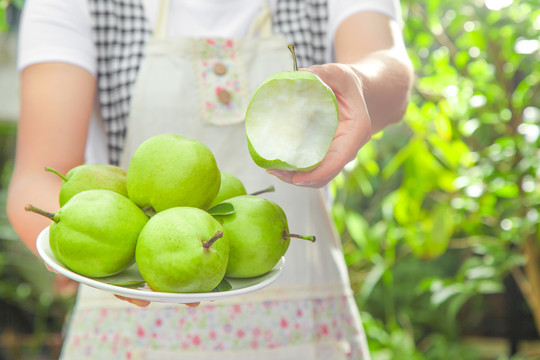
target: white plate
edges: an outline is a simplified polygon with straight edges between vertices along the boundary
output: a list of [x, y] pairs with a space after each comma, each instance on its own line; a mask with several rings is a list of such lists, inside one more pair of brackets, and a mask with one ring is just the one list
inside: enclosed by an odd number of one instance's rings
[[284, 263], [283, 257], [271, 271], [266, 274], [254, 278], [242, 279], [225, 278], [222, 282], [214, 291], [205, 293], [176, 293], [154, 292], [147, 286], [135, 265], [114, 276], [102, 278], [91, 278], [83, 276], [72, 271], [57, 260], [50, 249], [49, 240], [49, 226], [39, 234], [36, 244], [38, 253], [46, 264], [59, 273], [67, 277], [83, 284], [119, 295], [131, 298], [151, 301], [171, 303], [189, 303], [205, 301], [211, 301], [250, 293], [261, 289], [271, 284], [277, 280], [281, 274]]

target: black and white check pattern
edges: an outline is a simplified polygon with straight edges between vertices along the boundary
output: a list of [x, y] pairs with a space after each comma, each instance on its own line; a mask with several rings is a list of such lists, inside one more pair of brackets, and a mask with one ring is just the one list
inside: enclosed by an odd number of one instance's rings
[[323, 64], [329, 61], [326, 57], [326, 43], [328, 23], [328, 5], [327, 0], [278, 0], [276, 12], [273, 15], [273, 32], [284, 34], [289, 42], [294, 44], [297, 60], [298, 67], [306, 67], [315, 64]]
[[[92, 24], [93, 38], [97, 53], [97, 73], [99, 100], [108, 140], [109, 162], [118, 165], [124, 143], [129, 113], [131, 93], [136, 79], [140, 63], [143, 57], [146, 40], [151, 36], [152, 31], [145, 15], [141, 0], [88, 0]], [[279, 0], [276, 11], [273, 15], [273, 32], [285, 34], [289, 42], [295, 45], [298, 67], [306, 67], [313, 64], [322, 64], [329, 60], [325, 58], [326, 50], [326, 35], [328, 19], [327, 0]]]
[[97, 72], [98, 90], [101, 113], [104, 120], [108, 141], [109, 162], [118, 165], [126, 133], [131, 93], [135, 82], [141, 60], [143, 57], [144, 45], [151, 32], [150, 26], [146, 19], [142, 5], [139, 0], [88, 0], [91, 17], [94, 42], [97, 54]]

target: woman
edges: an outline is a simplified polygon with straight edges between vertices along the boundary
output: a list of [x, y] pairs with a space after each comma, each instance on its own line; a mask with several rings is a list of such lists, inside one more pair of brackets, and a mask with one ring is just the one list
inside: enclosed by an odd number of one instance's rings
[[[369, 357], [361, 323], [351, 290], [339, 243], [328, 214], [330, 204], [324, 187], [350, 162], [372, 134], [399, 120], [405, 109], [413, 76], [400, 32], [399, 5], [396, 1], [319, 0], [303, 1], [277, 0], [185, 1], [27, 0], [22, 19], [19, 55], [21, 75], [21, 108], [15, 168], [9, 191], [8, 212], [12, 224], [28, 247], [35, 251], [35, 238], [48, 223], [23, 211], [27, 202], [54, 211], [58, 206], [59, 179], [43, 171], [45, 165], [64, 172], [84, 162], [111, 163], [126, 167], [135, 148], [148, 137], [167, 131], [203, 141], [214, 153], [221, 170], [237, 175], [251, 192], [273, 184], [277, 191], [266, 196], [281, 205], [288, 217], [291, 231], [317, 235], [316, 245], [291, 240], [282, 277], [273, 285], [255, 293], [192, 307], [132, 301], [141, 308], [102, 292], [81, 286], [62, 353], [62, 359], [175, 359], [181, 356], [191, 359], [292, 359], [300, 356], [311, 359], [356, 359]], [[293, 69], [287, 43], [295, 43], [299, 64], [320, 77], [337, 95], [340, 116], [338, 130], [325, 160], [310, 173], [262, 171], [249, 158], [243, 126], [245, 107], [256, 86], [275, 71]]]

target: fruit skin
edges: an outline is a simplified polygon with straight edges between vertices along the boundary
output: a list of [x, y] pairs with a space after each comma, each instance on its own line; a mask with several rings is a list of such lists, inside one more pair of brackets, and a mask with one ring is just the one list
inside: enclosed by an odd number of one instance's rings
[[200, 208], [206, 210], [210, 205], [219, 191], [221, 179], [220, 172], [215, 159], [208, 147], [201, 142], [183, 137], [175, 134], [160, 134], [148, 139], [137, 148], [130, 161], [127, 173], [127, 189], [129, 198], [139, 206], [144, 207], [151, 206], [157, 212], [173, 207], [186, 206]]
[[[278, 169], [288, 171], [306, 172], [312, 170], [321, 162], [324, 157], [323, 155], [315, 162], [307, 166], [299, 167], [289, 163], [280, 159], [266, 159], [259, 154], [253, 145], [250, 135], [250, 128], [252, 121], [253, 104], [258, 100], [258, 93], [266, 87], [273, 86], [287, 86], [287, 83], [297, 82], [301, 81], [306, 82], [314, 82], [322, 87], [328, 92], [328, 96], [332, 99], [335, 110], [335, 125], [332, 131], [328, 132], [329, 141], [324, 153], [327, 152], [337, 128], [339, 114], [337, 98], [331, 88], [327, 85], [314, 74], [308, 71], [298, 71], [283, 71], [272, 75], [263, 81], [254, 94], [248, 105], [245, 121], [248, 149], [250, 155], [255, 163], [259, 166], [266, 169]], [[297, 97], [306, 96], [301, 93], [297, 93]], [[278, 103], [276, 107], [280, 106]]]
[[228, 199], [227, 202], [232, 204], [235, 210], [232, 215], [214, 216], [222, 225], [229, 238], [230, 247], [229, 262], [227, 267], [226, 276], [234, 278], [246, 278], [258, 276], [266, 273], [272, 269], [286, 252], [289, 246], [290, 238], [283, 235], [288, 233], [288, 224], [284, 211], [275, 203], [262, 197], [251, 195], [244, 195]]
[[[106, 164], [84, 164], [75, 167], [69, 170], [64, 177], [59, 195], [59, 203], [61, 207], [72, 197], [76, 194], [86, 190], [103, 189], [113, 191], [127, 197], [126, 178], [126, 171], [117, 166]], [[48, 171], [52, 171], [58, 174], [55, 170], [47, 168]]]
[[56, 258], [67, 267], [79, 274], [91, 277], [101, 277], [116, 274], [134, 263], [135, 255], [135, 248], [138, 236], [148, 219], [144, 212], [126, 197], [112, 191], [99, 189], [83, 191], [73, 196], [55, 215], [49, 229], [49, 240], [51, 249]]
[[209, 208], [211, 208], [219, 204], [225, 200], [233, 197], [247, 194], [247, 191], [244, 186], [240, 179], [233, 175], [222, 171], [221, 174], [221, 183], [219, 191]]
[[[211, 215], [200, 209], [189, 207], [175, 207], [160, 212], [153, 216], [141, 232], [138, 241], [136, 251], [136, 261], [140, 272], [147, 283], [154, 291], [167, 292], [183, 292], [187, 293], [212, 291], [223, 279], [229, 258], [229, 240], [222, 227]], [[220, 232], [224, 235], [207, 248], [203, 247], [203, 242], [208, 240]]]

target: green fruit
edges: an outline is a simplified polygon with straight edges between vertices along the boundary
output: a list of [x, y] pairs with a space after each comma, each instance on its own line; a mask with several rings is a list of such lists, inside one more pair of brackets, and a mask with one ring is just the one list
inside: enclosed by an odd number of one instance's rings
[[229, 258], [229, 241], [221, 226], [211, 215], [200, 209], [188, 207], [178, 207], [168, 209], [158, 213], [151, 218], [140, 234], [136, 249], [136, 260], [140, 273], [147, 283], [154, 291], [167, 292], [183, 292], [187, 293], [212, 291], [223, 279]]
[[209, 207], [209, 209], [219, 204], [225, 200], [233, 197], [247, 194], [245, 187], [239, 178], [229, 173], [221, 172], [221, 183], [219, 191], [216, 197], [212, 203]]
[[[295, 62], [294, 70], [279, 72], [266, 79], [255, 92], [248, 106], [245, 119], [245, 125], [249, 152], [254, 162], [260, 167], [290, 171], [309, 171], [318, 165], [326, 154], [334, 137], [338, 122], [338, 109], [337, 100], [332, 90], [313, 73], [306, 71], [297, 71]], [[294, 50], [290, 47], [294, 58]]]
[[59, 173], [57, 170], [47, 167], [45, 169], [56, 174], [63, 179], [59, 196], [59, 203], [61, 207], [72, 197], [76, 194], [86, 190], [103, 189], [113, 191], [123, 196], [127, 197], [126, 180], [126, 171], [117, 166], [106, 164], [83, 164], [70, 169], [65, 176]]
[[[277, 204], [269, 200], [253, 195], [243, 195], [226, 200], [233, 205], [235, 212], [229, 215], [215, 216], [222, 225], [225, 232], [229, 238], [230, 247], [229, 262], [227, 267], [226, 276], [236, 278], [245, 278], [258, 276], [266, 273], [272, 269], [286, 252], [290, 242], [290, 237], [299, 237], [301, 236], [288, 234], [288, 225], [285, 213]], [[309, 240], [314, 241], [314, 237], [302, 237]]]
[[136, 242], [140, 232], [149, 219], [142, 210], [126, 197], [109, 190], [86, 190], [75, 195], [53, 215], [28, 204], [25, 210], [35, 212], [48, 217], [52, 220], [49, 230], [49, 240], [51, 251], [60, 262], [73, 271], [82, 275], [92, 277], [101, 277], [115, 275], [134, 263]]
[[150, 138], [142, 143], [135, 151], [129, 164], [126, 178], [128, 195], [130, 199], [142, 208], [150, 206], [157, 212], [173, 207], [184, 206], [207, 209], [215, 198], [220, 188], [221, 176], [215, 159], [208, 147], [201, 142], [173, 134], [162, 134]]

